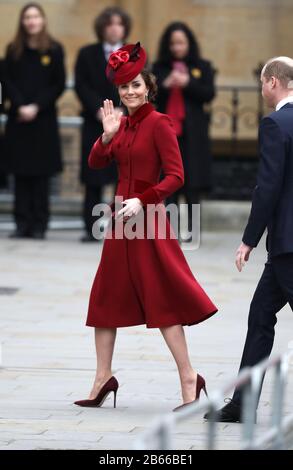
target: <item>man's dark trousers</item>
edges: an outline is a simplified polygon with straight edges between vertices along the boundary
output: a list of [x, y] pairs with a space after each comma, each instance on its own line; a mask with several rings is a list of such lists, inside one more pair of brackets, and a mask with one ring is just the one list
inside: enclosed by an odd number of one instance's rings
[[[274, 328], [277, 321], [277, 313], [288, 303], [293, 311], [293, 253], [284, 253], [280, 255], [272, 257], [268, 257], [263, 273], [259, 281], [250, 306], [248, 321], [248, 329], [244, 348], [239, 371], [246, 366], [253, 366], [270, 355], [273, 345], [275, 332]], [[242, 395], [241, 390], [236, 389], [233, 396], [233, 401], [241, 405]]]

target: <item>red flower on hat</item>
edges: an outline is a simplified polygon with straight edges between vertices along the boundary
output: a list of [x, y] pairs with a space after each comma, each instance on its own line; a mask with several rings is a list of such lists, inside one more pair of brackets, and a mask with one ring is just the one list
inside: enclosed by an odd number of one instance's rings
[[116, 51], [111, 54], [108, 61], [110, 66], [115, 70], [121, 66], [124, 63], [128, 62], [130, 56], [128, 52], [126, 51]]

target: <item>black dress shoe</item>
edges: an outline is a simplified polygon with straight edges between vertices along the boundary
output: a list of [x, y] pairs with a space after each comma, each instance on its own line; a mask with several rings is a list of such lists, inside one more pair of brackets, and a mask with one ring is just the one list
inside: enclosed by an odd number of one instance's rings
[[9, 234], [9, 238], [16, 238], [14, 239], [21, 238], [29, 238], [30, 236], [29, 232], [28, 230], [20, 229], [16, 229], [16, 230]]
[[[233, 401], [232, 399], [227, 399], [224, 401], [229, 400], [225, 406], [219, 410], [216, 411], [215, 417], [215, 421], [218, 422], [233, 422], [231, 423], [243, 422], [242, 416], [241, 415], [242, 413], [241, 406]], [[212, 412], [208, 412], [204, 415], [204, 419], [211, 421], [212, 419]], [[255, 417], [255, 421], [256, 423], [256, 419]]]
[[94, 237], [93, 236], [91, 233], [87, 233], [81, 237], [80, 241], [83, 242], [95, 242], [100, 241]]
[[31, 238], [39, 240], [41, 240], [45, 239], [45, 233], [44, 231], [36, 230], [32, 232], [31, 237]]

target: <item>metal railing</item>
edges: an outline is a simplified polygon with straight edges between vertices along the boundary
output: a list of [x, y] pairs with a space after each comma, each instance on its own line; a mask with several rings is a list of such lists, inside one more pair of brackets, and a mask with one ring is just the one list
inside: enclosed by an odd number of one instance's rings
[[[209, 450], [215, 449], [216, 437], [216, 410], [223, 406], [223, 401], [227, 395], [237, 387], [243, 389], [242, 440], [240, 446], [241, 450], [264, 449], [268, 448], [275, 449], [283, 449], [285, 444], [285, 437], [293, 428], [293, 414], [283, 418], [284, 393], [290, 360], [293, 355], [293, 351], [271, 359], [267, 358], [252, 368], [245, 368], [239, 373], [238, 378], [222, 388], [211, 393], [207, 402], [203, 403], [196, 402], [178, 411], [159, 416], [152, 424], [134, 443], [133, 449], [158, 449], [162, 450], [173, 449], [172, 443], [176, 425], [192, 416], [208, 412], [212, 413], [212, 419], [208, 421], [208, 429], [205, 448]], [[260, 437], [255, 437], [255, 415], [264, 374], [268, 369], [273, 369], [275, 374], [273, 389], [272, 415], [270, 428]]]
[[[256, 85], [217, 85], [217, 98], [221, 95], [227, 95], [227, 99], [225, 99], [225, 103], [219, 104], [216, 102], [210, 105], [211, 114], [212, 118], [211, 123], [211, 127], [215, 129], [225, 129], [229, 130], [230, 137], [231, 141], [236, 141], [239, 135], [239, 131], [241, 127], [249, 131], [253, 130], [257, 130], [259, 123], [265, 112], [263, 99], [261, 93], [261, 88]], [[252, 104], [249, 100], [254, 96]]]
[[[229, 156], [237, 156], [239, 151], [245, 152], [246, 147], [242, 145], [243, 135], [250, 142], [256, 141], [258, 123], [264, 112], [259, 86], [251, 84], [252, 85], [216, 85], [216, 98], [210, 105], [205, 106], [210, 122], [211, 138], [216, 144], [220, 141], [224, 143], [224, 147], [218, 146], [216, 151]], [[59, 127], [62, 131], [62, 150], [64, 166], [64, 171], [51, 179], [51, 193], [62, 201], [67, 200], [69, 206], [75, 197], [82, 197], [82, 189], [79, 182], [80, 166], [80, 131], [84, 120], [82, 116], [78, 114], [80, 110], [78, 103], [75, 99], [69, 103], [61, 100], [58, 104], [59, 113], [58, 118]], [[254, 181], [248, 169], [248, 183], [244, 182], [241, 191], [236, 184], [234, 191], [229, 188], [229, 196], [231, 192], [241, 199], [243, 194], [249, 199]], [[0, 188], [0, 196], [3, 203], [3, 197], [9, 196], [11, 201], [13, 194], [13, 181], [12, 177], [7, 176], [5, 186]], [[227, 184], [225, 178], [218, 177], [217, 168], [215, 160], [214, 170], [221, 189], [215, 188], [216, 199], [219, 194], [221, 198], [227, 193]], [[4, 134], [7, 118], [5, 114], [0, 115], [0, 134]], [[74, 82], [69, 80], [66, 87], [66, 92], [72, 92], [74, 88]], [[223, 163], [222, 169], [231, 164], [233, 159], [230, 158], [228, 163]], [[253, 162], [250, 160], [249, 167], [254, 171]], [[253, 147], [249, 152], [255, 152]], [[240, 179], [238, 185], [243, 183]]]
[[[58, 122], [61, 128], [80, 128], [83, 122], [83, 118], [78, 116], [59, 116], [58, 118]], [[0, 126], [4, 126], [7, 120], [7, 116], [3, 114], [0, 114]]]
[[[217, 129], [229, 128], [231, 140], [236, 140], [238, 136], [240, 124], [249, 130], [256, 128], [260, 120], [264, 114], [264, 106], [262, 97], [260, 87], [256, 85], [216, 85], [216, 95], [228, 93], [227, 99], [224, 104], [218, 104], [215, 102], [207, 106], [208, 111], [212, 117], [211, 126]], [[80, 128], [83, 122], [83, 118], [74, 114], [73, 116], [59, 116], [58, 121], [61, 128]], [[241, 95], [245, 96], [254, 95], [255, 99], [254, 106], [247, 104], [245, 99], [242, 103]], [[74, 90], [74, 83], [70, 79], [67, 83], [65, 92]], [[0, 126], [4, 126], [7, 119], [4, 114], [0, 115]], [[62, 113], [62, 104], [61, 111]]]

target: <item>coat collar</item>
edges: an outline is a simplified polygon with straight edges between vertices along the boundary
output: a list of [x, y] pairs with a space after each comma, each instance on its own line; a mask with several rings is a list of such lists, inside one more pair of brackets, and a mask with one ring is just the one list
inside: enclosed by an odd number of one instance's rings
[[293, 106], [293, 102], [289, 102], [285, 104], [279, 108], [279, 110], [282, 109], [289, 108], [290, 110]]
[[152, 103], [148, 102], [146, 102], [137, 109], [131, 116], [129, 114], [127, 117], [127, 125], [132, 126], [134, 126], [137, 122], [141, 120], [154, 110], [155, 110], [155, 108]]
[[276, 111], [278, 111], [280, 109], [285, 105], [289, 104], [293, 104], [293, 96], [291, 95], [289, 96], [288, 96], [284, 98], [281, 101], [280, 100], [276, 106]]

